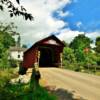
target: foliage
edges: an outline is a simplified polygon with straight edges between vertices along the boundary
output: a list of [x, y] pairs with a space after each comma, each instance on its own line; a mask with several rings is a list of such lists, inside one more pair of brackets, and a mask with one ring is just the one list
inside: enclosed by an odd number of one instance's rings
[[[93, 73], [100, 69], [100, 55], [99, 53], [95, 53], [90, 46], [91, 41], [92, 42], [89, 38], [82, 34], [83, 35], [79, 35], [76, 37], [74, 39], [69, 45], [68, 47], [68, 44], [64, 42], [64, 43], [66, 46], [63, 51], [63, 64], [64, 68], [73, 70], [77, 71], [86, 72]], [[96, 43], [96, 44], [100, 44], [97, 42]], [[97, 41], [99, 39], [95, 40]]]
[[20, 47], [21, 45], [21, 38], [19, 34], [17, 41], [17, 46]]
[[85, 58], [85, 62], [93, 65], [94, 64], [96, 64], [97, 58], [96, 54], [91, 52], [90, 52], [86, 54], [85, 53], [86, 60]]
[[[7, 39], [9, 39], [9, 41], [8, 42], [11, 43], [10, 45], [14, 45], [15, 43], [14, 39], [11, 37], [15, 35], [19, 35], [19, 33], [17, 33], [14, 31], [17, 27], [14, 26], [14, 23], [6, 24], [0, 22], [0, 44], [2, 42], [4, 43], [5, 41], [3, 40], [5, 38], [6, 41], [7, 41]], [[12, 40], [13, 42], [11, 43]], [[14, 43], [12, 44], [12, 43]], [[10, 41], [10, 42], [9, 41]], [[7, 43], [7, 42], [6, 42]], [[8, 45], [9, 45], [9, 44]]]
[[42, 87], [37, 87], [35, 91], [32, 90], [34, 89], [30, 88], [30, 84], [29, 83], [27, 84], [23, 84], [19, 83], [15, 84], [10, 84], [9, 81], [14, 75], [14, 70], [9, 70], [11, 69], [7, 70], [7, 69], [5, 70], [1, 70], [0, 73], [0, 100], [14, 100], [12, 99], [17, 100], [57, 100], [56, 97], [57, 96], [52, 95], [54, 94], [48, 93], [46, 89]]
[[77, 65], [76, 58], [74, 52], [74, 50], [69, 47], [67, 43], [66, 45], [66, 42], [64, 42], [65, 46], [63, 50], [63, 64], [64, 68], [68, 69], [75, 70], [75, 69]]
[[24, 44], [23, 43], [22, 48], [27, 48], [27, 46], [28, 45]]
[[5, 32], [0, 32], [0, 42], [3, 46], [6, 50], [7, 49], [11, 46], [14, 46], [15, 45], [15, 41], [13, 37], [12, 39], [12, 37], [9, 33]]
[[97, 53], [100, 53], [100, 36], [96, 38], [96, 43], [95, 41], [96, 48], [95, 49]]
[[10, 64], [8, 60], [8, 51], [4, 51], [6, 52], [2, 52], [2, 56], [0, 60], [0, 68], [5, 69], [5, 68], [9, 68], [10, 66]]
[[13, 73], [14, 70], [10, 68], [11, 69], [0, 69], [0, 87], [2, 87], [2, 88], [6, 86], [7, 83], [8, 85], [9, 80], [14, 76]]
[[71, 48], [67, 47], [65, 47], [63, 51], [63, 59], [69, 61], [69, 63], [74, 63], [76, 60], [74, 53], [74, 52]]
[[100, 67], [100, 53], [98, 53], [96, 55], [97, 59], [97, 63]]
[[44, 87], [39, 87], [35, 90], [37, 91], [32, 92], [34, 91], [31, 91], [30, 87], [29, 89], [29, 84], [19, 84], [21, 83], [14, 85], [8, 84], [7, 88], [6, 86], [5, 89], [1, 88], [0, 91], [0, 95], [1, 99], [0, 100], [14, 100], [12, 99], [17, 100], [58, 100], [55, 98], [57, 97], [47, 92], [48, 91], [43, 88]]
[[83, 34], [79, 34], [79, 35], [75, 37], [73, 41], [70, 43], [70, 47], [74, 49], [75, 50], [81, 48], [79, 49], [83, 49], [87, 47], [88, 48], [90, 48], [90, 44], [92, 41], [87, 37]]
[[92, 43], [92, 41], [87, 37], [83, 34], [79, 34], [81, 35], [76, 36], [72, 42], [70, 43], [70, 47], [73, 49], [78, 62], [81, 62], [85, 60], [84, 50], [87, 48], [91, 49], [90, 48], [90, 43]]
[[21, 62], [21, 61], [16, 60], [12, 59], [9, 59], [9, 63], [12, 68], [14, 68], [18, 67]]
[[80, 49], [75, 50], [75, 55], [78, 62], [82, 62], [85, 61], [85, 54], [83, 50], [84, 49], [82, 49], [78, 48]]
[[3, 67], [1, 68], [5, 68], [9, 66], [8, 57], [8, 50], [10, 46], [14, 46], [15, 45], [15, 41], [13, 37], [12, 39], [12, 28], [14, 28], [13, 24], [11, 24], [4, 26], [2, 23], [0, 26], [0, 68]]
[[[95, 50], [97, 59], [96, 63], [97, 61], [97, 65], [100, 66], [100, 37], [99, 35], [96, 39], [95, 44], [96, 45]], [[99, 68], [100, 68], [100, 67], [99, 67]]]
[[[24, 17], [26, 21], [27, 19], [28, 21], [28, 19], [32, 21], [33, 20], [33, 16], [29, 13], [27, 13], [26, 9], [22, 6], [19, 7], [21, 8], [15, 7], [15, 6], [11, 0], [0, 0], [0, 4], [1, 2], [0, 6], [0, 10], [2, 10], [3, 12], [4, 8], [4, 4], [7, 8], [9, 13], [10, 13], [10, 17], [16, 16], [20, 16], [20, 15]], [[17, 3], [20, 4], [19, 0], [16, 0]]]
[[21, 66], [19, 68], [19, 72], [17, 72], [21, 75], [22, 75], [26, 74], [27, 68], [25, 68]]

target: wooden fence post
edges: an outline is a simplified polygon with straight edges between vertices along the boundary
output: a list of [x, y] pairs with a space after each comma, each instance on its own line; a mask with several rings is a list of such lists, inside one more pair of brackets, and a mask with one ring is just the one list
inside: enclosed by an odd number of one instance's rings
[[62, 53], [60, 53], [60, 68], [62, 68]]

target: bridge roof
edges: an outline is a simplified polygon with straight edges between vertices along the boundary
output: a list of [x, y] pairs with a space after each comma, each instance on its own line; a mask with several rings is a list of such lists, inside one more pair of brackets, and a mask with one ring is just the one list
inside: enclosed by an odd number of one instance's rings
[[37, 42], [29, 48], [26, 52], [30, 51], [29, 50], [40, 46], [47, 45], [49, 46], [50, 45], [56, 46], [63, 47], [65, 46], [63, 42], [56, 37], [55, 35], [51, 35], [51, 36], [45, 38]]

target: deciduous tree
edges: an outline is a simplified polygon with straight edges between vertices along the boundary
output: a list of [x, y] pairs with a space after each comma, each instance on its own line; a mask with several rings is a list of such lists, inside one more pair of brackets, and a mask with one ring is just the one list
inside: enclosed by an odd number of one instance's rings
[[96, 43], [95, 41], [96, 48], [95, 49], [97, 53], [100, 53], [100, 36], [96, 38]]
[[[5, 25], [0, 25], [0, 67], [4, 68], [7, 67], [9, 62], [8, 61], [8, 50], [10, 46], [14, 46], [15, 45], [15, 41], [13, 37], [12, 36], [12, 30], [9, 29], [13, 29], [11, 27], [11, 25], [3, 26]], [[9, 27], [8, 28], [8, 26], [9, 26]]]
[[[90, 49], [90, 44], [93, 42], [90, 40], [91, 39], [87, 37], [83, 34], [79, 34], [81, 35], [76, 36], [72, 42], [70, 43], [70, 47], [73, 49], [76, 56], [78, 62], [79, 61], [80, 62], [85, 60], [84, 50], [87, 48]], [[88, 50], [88, 52], [89, 52], [89, 51]]]
[[4, 10], [4, 6], [6, 6], [8, 10], [9, 14], [10, 12], [10, 17], [16, 16], [20, 16], [20, 15], [24, 17], [25, 20], [29, 20], [28, 19], [32, 21], [33, 20], [33, 16], [29, 13], [27, 13], [27, 10], [22, 6], [20, 4], [19, 0], [17, 0], [15, 1], [19, 4], [19, 8], [17, 7], [15, 7], [15, 6], [11, 0], [0, 0], [0, 10], [3, 11]]

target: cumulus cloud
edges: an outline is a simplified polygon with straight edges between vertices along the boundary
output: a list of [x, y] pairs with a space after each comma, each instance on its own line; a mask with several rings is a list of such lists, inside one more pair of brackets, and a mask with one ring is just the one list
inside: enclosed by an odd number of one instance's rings
[[[9, 17], [9, 13], [5, 11], [6, 12], [1, 12], [0, 10], [0, 21], [8, 23], [10, 22], [14, 22], [15, 24], [18, 28], [17, 27], [17, 32], [19, 32], [21, 36], [22, 40], [21, 38], [22, 44], [27, 44], [31, 43], [32, 44], [39, 40], [48, 36], [52, 33], [60, 33], [57, 37], [62, 40], [64, 40], [69, 43], [73, 38], [79, 34], [83, 34], [85, 32], [73, 31], [70, 29], [69, 28], [63, 29], [64, 26], [68, 26], [68, 23], [64, 21], [61, 19], [53, 18], [55, 17], [51, 15], [56, 11], [59, 12], [59, 13], [61, 17], [65, 16], [69, 16], [71, 13], [67, 11], [65, 12], [64, 13], [62, 9], [66, 6], [68, 5], [66, 4], [70, 4], [72, 0], [21, 0], [21, 4], [26, 8], [28, 12], [32, 13], [32, 16], [33, 14], [35, 20], [33, 21], [28, 21], [22, 20], [24, 19], [20, 16], [21, 17], [15, 17], [11, 18]], [[99, 35], [99, 33], [95, 33], [91, 34], [87, 33], [87, 37], [88, 36], [91, 38], [95, 36]], [[79, 22], [77, 23], [77, 27], [79, 27], [83, 24], [80, 22]], [[13, 0], [14, 2], [15, 5], [15, 0]]]
[[86, 36], [90, 38], [92, 41], [93, 39], [93, 43], [91, 45], [92, 48], [96, 47], [95, 46], [95, 40], [99, 35], [100, 37], [100, 31], [95, 31], [97, 32], [86, 33]]
[[97, 39], [95, 38], [99, 36], [100, 36], [100, 31], [95, 31], [97, 32], [86, 33], [86, 36], [92, 39], [93, 40]]
[[[21, 4], [26, 8], [28, 12], [32, 13], [32, 16], [33, 14], [35, 20], [31, 22], [29, 21], [24, 21], [22, 17], [20, 17], [10, 18], [8, 13], [4, 11], [2, 15], [0, 11], [0, 16], [3, 16], [1, 17], [0, 18], [1, 21], [9, 23], [10, 22], [14, 22], [16, 26], [18, 26], [17, 32], [21, 33], [22, 43], [27, 43], [25, 44], [32, 43], [33, 43], [37, 41], [50, 35], [51, 33], [56, 32], [62, 28], [66, 25], [68, 25], [68, 23], [63, 21], [64, 20], [58, 19], [57, 19], [52, 16], [53, 12], [58, 11], [63, 9], [63, 7], [72, 2], [70, 1], [72, 0], [21, 0]], [[16, 6], [15, 0], [13, 0], [13, 1]]]
[[59, 35], [57, 35], [58, 38], [63, 41], [63, 40], [68, 43], [70, 43], [74, 38], [80, 34], [85, 34], [85, 36], [89, 37], [92, 41], [93, 39], [93, 44], [92, 42], [91, 47], [95, 47], [95, 41], [96, 37], [100, 36], [100, 31], [92, 32], [90, 33], [86, 32], [88, 33], [77, 31], [71, 31], [73, 30], [66, 28], [68, 29], [65, 29], [61, 30]]
[[64, 29], [62, 30], [61, 30], [59, 35], [57, 35], [58, 38], [67, 42], [68, 43], [70, 43], [74, 38], [75, 37], [79, 35], [80, 34], [84, 34], [84, 32], [74, 31], [73, 31], [70, 29]]

